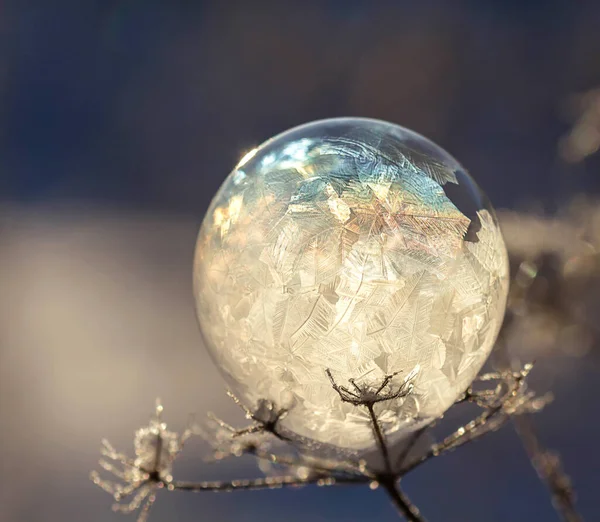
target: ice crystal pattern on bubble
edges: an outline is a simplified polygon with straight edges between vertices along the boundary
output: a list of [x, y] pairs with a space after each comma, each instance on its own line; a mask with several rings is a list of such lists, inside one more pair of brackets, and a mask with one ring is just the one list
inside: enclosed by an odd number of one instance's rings
[[339, 382], [376, 383], [395, 373], [391, 386], [403, 385], [408, 375], [411, 379], [411, 394], [376, 405], [383, 431], [394, 441], [443, 413], [470, 384], [489, 354], [502, 320], [508, 283], [505, 247], [494, 214], [476, 185], [452, 157], [423, 137], [390, 123], [364, 119], [335, 119], [309, 124], [284, 133], [247, 154], [223, 184], [207, 212], [197, 243], [194, 280], [199, 320], [208, 349], [242, 399], [251, 405], [263, 398], [290, 410], [280, 427], [293, 435], [348, 450], [367, 450], [374, 445], [368, 415], [339, 400], [324, 370], [329, 369]]

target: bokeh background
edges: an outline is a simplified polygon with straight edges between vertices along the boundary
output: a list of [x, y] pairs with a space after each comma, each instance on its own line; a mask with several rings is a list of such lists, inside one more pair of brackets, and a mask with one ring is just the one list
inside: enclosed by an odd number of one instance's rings
[[[244, 152], [276, 133], [314, 119], [347, 115], [382, 118], [420, 131], [453, 153], [471, 172], [497, 207], [553, 213], [581, 193], [593, 198], [600, 190], [599, 133], [581, 117], [582, 94], [600, 86], [600, 3], [595, 0], [565, 1], [485, 0], [361, 1], [279, 1], [201, 2], [142, 0], [0, 0], [0, 522], [127, 521], [110, 510], [110, 499], [88, 480], [104, 435], [119, 447], [130, 448], [133, 430], [147, 421], [157, 395], [164, 400], [167, 422], [181, 430], [189, 413], [211, 410], [230, 418], [235, 410], [223, 394], [223, 382], [204, 352], [195, 320], [191, 287], [191, 265], [196, 232], [212, 194]], [[550, 503], [511, 427], [419, 469], [405, 481], [405, 488], [431, 521], [552, 521], [554, 516]], [[535, 419], [545, 444], [560, 451], [578, 492], [580, 510], [590, 521], [600, 519], [597, 501], [600, 471], [597, 387], [600, 374], [599, 348], [593, 344], [584, 350], [537, 352], [536, 388], [554, 390], [557, 401]], [[161, 494], [150, 521], [392, 521], [396, 518], [382, 491], [306, 488], [301, 490], [213, 495]], [[193, 441], [175, 469], [182, 478], [235, 478], [255, 473], [246, 461], [215, 465], [203, 464], [204, 445]]]

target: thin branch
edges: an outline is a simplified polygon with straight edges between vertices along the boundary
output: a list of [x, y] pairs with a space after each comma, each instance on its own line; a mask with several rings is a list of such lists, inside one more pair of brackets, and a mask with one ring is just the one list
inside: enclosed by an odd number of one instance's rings
[[299, 487], [314, 484], [321, 486], [352, 485], [365, 484], [371, 481], [366, 477], [337, 477], [321, 475], [304, 479], [294, 476], [272, 477], [216, 482], [191, 482], [175, 481], [167, 484], [167, 488], [171, 491], [177, 490], [198, 492], [209, 491], [229, 491], [246, 490], [273, 489], [285, 487]]
[[284, 442], [288, 443], [292, 442], [290, 438], [282, 434], [278, 429], [279, 422], [288, 414], [288, 410], [284, 408], [279, 408], [271, 401], [263, 399], [258, 401], [257, 409], [254, 411], [245, 406], [233, 392], [227, 390], [227, 394], [240, 409], [245, 413], [246, 417], [254, 421], [253, 425], [237, 430], [228, 425], [216, 417], [213, 418], [224, 427], [232, 432], [235, 437], [247, 434], [260, 433], [269, 433]]
[[419, 509], [415, 506], [401, 489], [396, 481], [393, 480], [388, 482], [384, 482], [381, 484], [385, 489], [397, 510], [408, 522], [426, 522], [426, 520], [421, 514]]
[[471, 442], [499, 428], [508, 418], [503, 419], [498, 423], [490, 424], [484, 429], [477, 431], [477, 429], [484, 426], [497, 415], [501, 412], [502, 406], [499, 406], [491, 410], [485, 412], [477, 418], [466, 425], [460, 428], [444, 439], [441, 443], [433, 444], [426, 453], [403, 468], [402, 473], [406, 474], [430, 459], [437, 457], [446, 452], [457, 448], [468, 442]]
[[582, 522], [583, 518], [578, 512], [575, 506], [575, 493], [572, 487], [571, 481], [567, 474], [563, 471], [559, 455], [550, 451], [543, 447], [538, 438], [532, 422], [528, 415], [513, 418], [514, 425], [532, 464], [540, 479], [546, 486], [550, 492], [552, 504], [557, 512], [564, 522]]
[[355, 391], [351, 391], [345, 387], [337, 384], [328, 368], [326, 372], [333, 388], [338, 394], [343, 402], [347, 402], [357, 407], [361, 406], [366, 408], [369, 415], [376, 444], [384, 464], [384, 472], [374, 472], [375, 478], [385, 489], [397, 510], [408, 522], [425, 522], [418, 509], [398, 487], [398, 474], [393, 471], [389, 449], [385, 435], [380, 425], [377, 415], [374, 410], [374, 405], [380, 402], [407, 396], [412, 390], [412, 380], [419, 370], [418, 365], [407, 377], [396, 391], [391, 390], [387, 393], [382, 393], [385, 388], [389, 386], [392, 379], [398, 372], [386, 376], [377, 388], [366, 385], [359, 386], [354, 379], [349, 379], [349, 383], [354, 387]]
[[379, 423], [372, 404], [366, 405], [370, 417], [374, 435], [377, 445], [384, 463], [386, 474], [391, 477], [393, 473], [388, 445]]
[[[419, 371], [418, 364], [407, 376], [395, 391], [391, 386], [391, 380], [401, 372], [397, 372], [385, 376], [381, 383], [376, 387], [369, 384], [358, 385], [355, 380], [351, 378], [348, 382], [354, 387], [355, 391], [351, 391], [346, 387], [338, 385], [329, 369], [325, 370], [326, 374], [330, 381], [332, 387], [338, 394], [342, 402], [346, 402], [351, 404], [356, 407], [361, 406], [367, 408], [371, 423], [375, 440], [383, 460], [385, 469], [385, 474], [390, 478], [393, 474], [393, 470], [388, 446], [385, 437], [374, 409], [375, 404], [382, 402], [405, 397], [410, 394], [413, 388], [412, 381]], [[384, 393], [385, 387], [390, 387], [388, 392]]]
[[[399, 478], [431, 458], [458, 447], [496, 429], [512, 416], [538, 411], [548, 399], [534, 397], [532, 393], [526, 391], [525, 379], [532, 366], [527, 364], [522, 371], [483, 375], [479, 381], [499, 381], [494, 389], [478, 392], [468, 389], [463, 400], [473, 402], [485, 410], [481, 415], [456, 431], [406, 467], [401, 467], [419, 438], [431, 424], [424, 427], [414, 433], [399, 456], [396, 469], [392, 466], [390, 452], [385, 433], [375, 411], [375, 405], [381, 402], [405, 397], [412, 392], [412, 381], [418, 371], [418, 365], [396, 388], [391, 381], [396, 374], [386, 376], [379, 384], [361, 384], [350, 378], [350, 388], [338, 385], [328, 369], [327, 376], [342, 401], [367, 410], [376, 444], [384, 463], [384, 470], [368, 468], [365, 461], [354, 462], [346, 459], [322, 459], [306, 457], [293, 443], [291, 454], [278, 455], [269, 451], [263, 439], [271, 435], [281, 438], [277, 432], [277, 422], [288, 412], [277, 408], [271, 401], [259, 401], [256, 412], [249, 411], [233, 396], [234, 400], [254, 422], [251, 426], [238, 430], [215, 418], [220, 431], [216, 431], [217, 441], [234, 441], [237, 449], [219, 450], [235, 456], [247, 454], [268, 462], [288, 468], [284, 476], [216, 482], [192, 482], [174, 481], [171, 475], [172, 465], [192, 431], [188, 429], [181, 436], [169, 431], [161, 420], [162, 406], [157, 404], [156, 412], [149, 425], [138, 430], [135, 437], [135, 458], [131, 459], [115, 450], [107, 441], [103, 441], [102, 454], [107, 460], [101, 460], [100, 466], [116, 477], [118, 481], [104, 480], [94, 471], [91, 476], [94, 482], [113, 496], [117, 503], [113, 508], [123, 512], [138, 511], [138, 522], [144, 522], [159, 489], [190, 491], [226, 491], [268, 489], [316, 484], [320, 486], [382, 484], [399, 513], [410, 522], [424, 522], [424, 518], [399, 487]], [[573, 501], [566, 476], [560, 471], [559, 462], [539, 446], [532, 446], [530, 451], [541, 453], [536, 462], [553, 491], [553, 498], [563, 512], [569, 514]], [[565, 517], [565, 522], [581, 522], [580, 518]], [[129, 497], [129, 504], [120, 502]]]
[[397, 510], [409, 522], [425, 522], [425, 519], [421, 517], [419, 509], [415, 506], [401, 490], [398, 484], [399, 481], [397, 475], [393, 471], [388, 447], [385, 435], [382, 431], [376, 414], [372, 404], [368, 404], [367, 408], [372, 424], [375, 439], [385, 466], [385, 474], [379, 474], [379, 481], [386, 491]]
[[405, 460], [422, 436], [426, 431], [432, 427], [435, 421], [430, 423], [413, 433], [411, 437], [405, 447], [400, 454], [399, 454], [394, 467], [394, 470], [402, 470], [398, 472], [403, 474], [402, 466]]
[[374, 479], [364, 468], [358, 465], [354, 466], [351, 461], [347, 462], [333, 461], [329, 467], [324, 461], [316, 460], [308, 460], [302, 457], [295, 457], [291, 455], [279, 455], [262, 450], [256, 447], [247, 449], [246, 453], [264, 461], [294, 468], [299, 468], [304, 467], [315, 473], [327, 474], [330, 473], [341, 473], [356, 476], [369, 476]]
[[448, 451], [453, 450], [467, 443], [475, 440], [498, 429], [513, 416], [538, 411], [550, 400], [550, 396], [536, 397], [531, 393], [525, 391], [525, 379], [533, 367], [532, 364], [526, 364], [521, 371], [496, 373], [483, 375], [477, 380], [484, 381], [500, 380], [499, 384], [495, 387], [494, 394], [481, 394], [473, 401], [479, 406], [485, 408], [482, 414], [457, 430], [442, 441], [431, 446], [428, 452], [415, 460], [402, 470], [404, 475], [423, 463]]
[[376, 389], [368, 384], [358, 385], [354, 379], [349, 379], [349, 383], [355, 388], [355, 391], [350, 391], [347, 387], [337, 384], [330, 370], [326, 368], [325, 372], [333, 388], [338, 394], [343, 402], [349, 403], [355, 406], [364, 406], [373, 405], [377, 403], [405, 397], [410, 394], [413, 388], [413, 381], [420, 370], [420, 366], [418, 364], [406, 377], [396, 390], [390, 389], [388, 393], [382, 393], [385, 387], [389, 386], [393, 377], [399, 374], [400, 372], [385, 376], [381, 384]]
[[[560, 518], [565, 522], [581, 522], [584, 520], [575, 507], [576, 496], [569, 477], [562, 468], [560, 456], [544, 447], [538, 438], [534, 424], [529, 414], [512, 417], [513, 425], [527, 454], [532, 466], [537, 473], [540, 480], [548, 490], [552, 505]], [[511, 356], [505, 335], [501, 334], [496, 353], [496, 364], [509, 369], [511, 365]], [[507, 317], [510, 322], [514, 316], [509, 309]]]

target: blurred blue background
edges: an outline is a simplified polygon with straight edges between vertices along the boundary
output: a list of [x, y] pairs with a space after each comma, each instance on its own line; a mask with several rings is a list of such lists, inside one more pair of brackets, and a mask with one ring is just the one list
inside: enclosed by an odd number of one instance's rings
[[[446, 148], [466, 166], [497, 207], [518, 208], [533, 204], [552, 212], [578, 194], [597, 195], [600, 190], [598, 157], [574, 165], [561, 158], [558, 145], [575, 120], [572, 96], [600, 86], [600, 3], [595, 0], [561, 1], [285, 1], [198, 2], [145, 0], [68, 1], [0, 0], [0, 409], [3, 427], [0, 448], [0, 522], [128, 520], [109, 511], [110, 500], [86, 478], [97, 460], [99, 439], [105, 435], [118, 446], [129, 447], [133, 430], [146, 421], [156, 395], [163, 397], [167, 421], [182, 429], [189, 413], [212, 409], [226, 416], [234, 411], [222, 393], [223, 383], [204, 353], [195, 322], [191, 286], [191, 263], [196, 231], [213, 193], [243, 153], [278, 132], [313, 119], [349, 115], [381, 118], [414, 129]], [[405, 479], [405, 488], [431, 521], [555, 521], [552, 507], [511, 428], [432, 463]], [[536, 385], [554, 390], [557, 402], [536, 418], [545, 443], [560, 451], [577, 488], [580, 508], [590, 521], [600, 519], [596, 500], [600, 462], [595, 450], [600, 431], [595, 394], [599, 368], [597, 350], [580, 359], [550, 353], [539, 359]], [[301, 490], [225, 495], [162, 494], [149, 520], [216, 521], [301, 520], [345, 521], [396, 520], [382, 491], [307, 488]], [[193, 443], [176, 470], [188, 478], [251, 476], [252, 469], [243, 462], [209, 467], [198, 457], [207, 448]]]

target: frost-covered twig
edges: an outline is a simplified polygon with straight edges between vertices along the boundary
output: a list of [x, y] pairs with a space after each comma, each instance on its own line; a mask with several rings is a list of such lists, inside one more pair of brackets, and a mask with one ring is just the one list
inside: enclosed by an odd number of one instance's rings
[[[143, 427], [136, 431], [134, 441], [135, 458], [131, 459], [125, 455], [116, 451], [107, 440], [103, 440], [101, 454], [109, 460], [100, 459], [100, 466], [105, 470], [114, 475], [118, 481], [102, 479], [99, 473], [94, 471], [90, 474], [93, 482], [112, 495], [116, 502], [113, 506], [113, 510], [128, 513], [139, 510], [138, 522], [144, 522], [152, 505], [155, 501], [156, 490], [170, 485], [173, 479], [171, 474], [173, 462], [182, 450], [185, 441], [191, 434], [191, 430], [186, 430], [181, 436], [168, 430], [166, 424], [162, 422], [163, 407], [157, 399], [155, 413], [148, 426]], [[132, 499], [127, 503], [121, 503], [128, 498]]]
[[[176, 481], [171, 474], [173, 462], [182, 450], [184, 442], [193, 432], [190, 428], [180, 436], [168, 430], [161, 418], [164, 409], [157, 400], [156, 411], [148, 426], [139, 429], [136, 433], [134, 442], [136, 458], [132, 459], [117, 451], [107, 440], [103, 440], [102, 455], [115, 462], [100, 460], [100, 466], [115, 476], [117, 480], [105, 480], [95, 470], [91, 474], [92, 481], [113, 496], [116, 502], [114, 510], [129, 513], [139, 510], [138, 522], [146, 521], [150, 509], [156, 499], [156, 490], [163, 489], [170, 491], [228, 491], [283, 488], [310, 485], [325, 486], [367, 484], [374, 478], [362, 465], [356, 465], [352, 462], [330, 462], [324, 459], [309, 458], [301, 455], [279, 455], [266, 451], [261, 441], [257, 440], [257, 436], [271, 437], [288, 442], [276, 429], [276, 422], [282, 418], [282, 411], [263, 401], [258, 402], [260, 410], [248, 416], [254, 421], [251, 429], [245, 428], [237, 430], [213, 416], [212, 418], [222, 430], [228, 434], [231, 445], [228, 454], [232, 456], [252, 455], [259, 459], [287, 468], [292, 474], [226, 481], [208, 481], [196, 482]], [[131, 501], [126, 504], [120, 502], [131, 496]], [[235, 402], [240, 404], [233, 394], [228, 394]], [[222, 440], [218, 447], [223, 451]]]
[[[278, 423], [286, 412], [269, 401], [259, 401], [256, 412], [243, 408], [252, 425], [237, 429], [215, 417], [210, 417], [217, 429], [213, 434], [203, 433], [204, 437], [213, 444], [217, 457], [249, 455], [283, 469], [283, 474], [252, 479], [221, 481], [186, 482], [172, 479], [172, 465], [192, 431], [188, 429], [180, 436], [168, 430], [161, 418], [163, 409], [159, 403], [149, 425], [137, 431], [134, 439], [135, 457], [131, 459], [113, 448], [107, 441], [103, 441], [103, 455], [110, 460], [101, 460], [101, 466], [118, 480], [105, 480], [96, 472], [92, 472], [92, 480], [115, 498], [115, 509], [127, 513], [139, 510], [138, 522], [145, 521], [159, 489], [170, 491], [229, 491], [296, 487], [314, 484], [320, 486], [357, 485], [383, 486], [399, 513], [409, 522], [425, 522], [419, 510], [400, 488], [400, 481], [408, 472], [432, 458], [456, 448], [497, 428], [511, 416], [539, 410], [548, 401], [544, 398], [538, 398], [526, 390], [525, 379], [532, 366], [527, 364], [521, 371], [487, 374], [478, 378], [482, 382], [493, 382], [496, 386], [491, 390], [467, 390], [462, 401], [471, 401], [485, 410], [481, 415], [405, 466], [403, 462], [419, 438], [431, 425], [422, 428], [411, 437], [396, 464], [392, 466], [388, 444], [384, 432], [381, 428], [374, 405], [380, 402], [405, 397], [412, 391], [412, 381], [418, 372], [418, 368], [409, 373], [397, 389], [391, 387], [392, 376], [387, 376], [377, 385], [360, 385], [350, 379], [352, 390], [336, 383], [330, 371], [326, 372], [342, 400], [358, 407], [365, 407], [369, 413], [376, 443], [385, 464], [383, 471], [362, 461], [356, 462], [344, 456], [326, 459], [307, 455], [304, 449], [279, 432]], [[275, 442], [285, 448], [285, 453], [279, 454], [269, 447]], [[230, 397], [241, 406], [240, 401], [230, 392]], [[133, 498], [128, 504], [120, 503], [127, 497]], [[580, 522], [576, 519], [566, 518], [567, 522]]]
[[[545, 448], [540, 441], [535, 429], [531, 416], [533, 412], [512, 416], [511, 420], [532, 465], [541, 480], [549, 491], [552, 504], [559, 516], [566, 522], [582, 522], [583, 520], [575, 505], [576, 497], [569, 477], [562, 468], [560, 455]], [[500, 339], [498, 350], [498, 356], [503, 366], [509, 366], [510, 358], [504, 339]]]
[[[600, 273], [600, 216], [598, 203], [579, 197], [554, 217], [503, 213], [502, 223], [512, 264], [516, 269], [509, 296], [507, 314], [495, 351], [496, 363], [502, 368], [510, 368], [522, 357], [524, 349], [533, 352], [561, 351], [565, 354], [582, 355], [593, 346], [599, 332], [595, 319], [597, 306], [597, 286]], [[548, 490], [554, 507], [559, 517], [568, 522], [579, 522], [583, 519], [576, 509], [574, 492], [568, 475], [564, 472], [559, 456], [545, 448], [540, 441], [530, 415], [513, 416], [513, 424], [537, 474]], [[584, 115], [561, 146], [570, 146], [570, 154], [574, 154], [586, 138], [582, 132], [593, 114]], [[578, 149], [581, 157], [570, 159], [578, 161], [593, 150]], [[600, 99], [597, 92], [592, 94], [595, 100]]]
[[386, 483], [382, 484], [385, 488], [389, 496], [399, 513], [409, 522], [426, 522], [416, 505], [415, 506], [398, 485], [398, 481], [394, 481], [393, 483]]
[[343, 402], [349, 403], [355, 406], [361, 406], [372, 407], [378, 403], [404, 397], [408, 395], [412, 390], [413, 386], [413, 380], [419, 372], [418, 364], [407, 376], [399, 387], [395, 390], [391, 389], [384, 393], [385, 388], [389, 386], [393, 377], [402, 372], [397, 372], [386, 376], [378, 386], [373, 386], [366, 384], [361, 385], [357, 384], [355, 379], [349, 379], [349, 383], [353, 386], [353, 391], [345, 386], [337, 384], [330, 370], [326, 368], [326, 373], [330, 381], [333, 388], [338, 394]]
[[302, 455], [279, 455], [261, 450], [260, 448], [254, 448], [248, 450], [246, 454], [252, 455], [261, 460], [295, 469], [303, 469], [307, 470], [305, 473], [311, 472], [325, 474], [333, 474], [353, 476], [365, 476], [368, 478], [374, 478], [366, 468], [363, 462], [356, 465], [351, 461], [328, 460], [315, 458], [308, 458]]
[[[211, 413], [209, 417], [214, 424], [213, 429], [198, 430], [204, 439], [215, 449], [215, 458], [219, 460], [229, 456], [240, 457], [246, 455], [250, 455], [262, 461], [281, 466], [298, 470], [306, 470], [319, 473], [355, 476], [370, 476], [362, 461], [355, 461], [349, 458], [344, 460], [319, 458], [298, 451], [301, 443], [291, 440], [280, 432], [276, 422], [271, 422], [272, 418], [279, 420], [284, 417], [279, 413], [285, 411], [278, 408], [269, 401], [258, 401], [259, 409], [263, 410], [262, 414], [254, 413], [242, 406], [247, 418], [254, 420], [249, 427], [235, 428]], [[286, 453], [271, 452], [269, 449], [273, 442], [283, 443]], [[241, 405], [240, 401], [231, 391], [227, 394], [237, 405]], [[265, 417], [265, 412], [274, 412]], [[262, 421], [266, 418], [267, 422]]]
[[551, 400], [550, 396], [537, 397], [531, 392], [527, 391], [525, 379], [533, 367], [533, 364], [526, 364], [522, 370], [514, 372], [510, 371], [486, 374], [479, 377], [477, 381], [484, 382], [497, 381], [497, 384], [493, 390], [485, 390], [481, 392], [475, 392], [472, 388], [468, 389], [462, 402], [467, 401], [472, 402], [485, 409], [480, 415], [468, 423], [458, 429], [438, 443], [433, 444], [425, 454], [415, 459], [402, 470], [402, 474], [406, 474], [428, 460], [466, 444], [500, 428], [507, 420], [513, 416], [539, 411]]
[[559, 455], [543, 447], [538, 438], [531, 420], [527, 414], [513, 419], [514, 424], [532, 464], [537, 472], [539, 477], [549, 490], [553, 506], [565, 522], [582, 522], [582, 518], [575, 506], [575, 494], [569, 477], [563, 470], [561, 460]]
[[410, 454], [413, 449], [417, 443], [426, 432], [434, 426], [435, 421], [430, 423], [419, 429], [413, 433], [406, 443], [405, 446], [396, 459], [396, 462], [394, 466], [394, 470], [398, 471], [404, 469], [404, 464], [406, 459]]
[[[564, 522], [582, 522], [583, 520], [576, 507], [576, 496], [569, 477], [563, 469], [559, 454], [549, 450], [543, 446], [536, 431], [531, 414], [512, 416], [512, 423], [526, 452], [533, 467], [549, 492], [552, 505], [559, 516]], [[509, 367], [511, 363], [510, 356], [504, 336], [500, 336], [496, 355], [497, 363], [504, 367]]]
[[240, 429], [235, 429], [215, 416], [211, 414], [214, 420], [219, 423], [222, 427], [230, 431], [234, 437], [256, 433], [268, 433], [283, 441], [289, 442], [290, 439], [278, 430], [278, 423], [287, 415], [288, 411], [283, 408], [279, 408], [270, 401], [263, 399], [259, 400], [256, 410], [252, 411], [239, 400], [236, 395], [229, 391], [226, 393], [242, 410], [245, 414], [246, 418], [254, 421], [250, 426]]
[[383, 402], [405, 397], [410, 394], [413, 388], [413, 381], [419, 371], [418, 364], [406, 377], [397, 389], [390, 389], [386, 392], [383, 391], [390, 385], [391, 381], [399, 372], [385, 376], [380, 384], [373, 386], [366, 384], [358, 385], [354, 379], [349, 379], [349, 383], [353, 386], [353, 391], [344, 386], [337, 384], [330, 370], [326, 368], [326, 373], [330, 381], [333, 388], [338, 394], [343, 402], [349, 403], [355, 406], [362, 406], [366, 408], [368, 412], [377, 446], [381, 454], [384, 463], [386, 474], [392, 477], [393, 473], [393, 468], [389, 453], [389, 449], [378, 419], [374, 410], [374, 405]]
[[384, 472], [373, 470], [371, 471], [377, 482], [383, 486], [399, 513], [409, 522], [425, 522], [418, 509], [409, 499], [399, 487], [399, 475], [395, 473], [391, 462], [390, 453], [387, 441], [374, 408], [375, 404], [382, 402], [405, 397], [410, 394], [413, 388], [413, 381], [419, 370], [419, 365], [409, 373], [400, 386], [396, 389], [390, 389], [386, 392], [383, 391], [390, 385], [392, 378], [400, 372], [385, 376], [380, 385], [358, 385], [354, 379], [348, 379], [354, 390], [350, 390], [346, 387], [337, 384], [329, 369], [325, 370], [333, 388], [338, 394], [343, 402], [349, 403], [356, 407], [365, 407], [368, 412], [376, 444], [384, 464]]
[[316, 474], [315, 476], [311, 476], [304, 478], [293, 475], [285, 476], [279, 476], [251, 479], [242, 479], [230, 481], [180, 482], [174, 482], [169, 485], [169, 490], [193, 491], [197, 492], [208, 491], [214, 491], [229, 492], [239, 490], [274, 489], [285, 487], [299, 487], [313, 484], [319, 486], [328, 486], [356, 484], [364, 484], [370, 481], [364, 477], [338, 477]]

